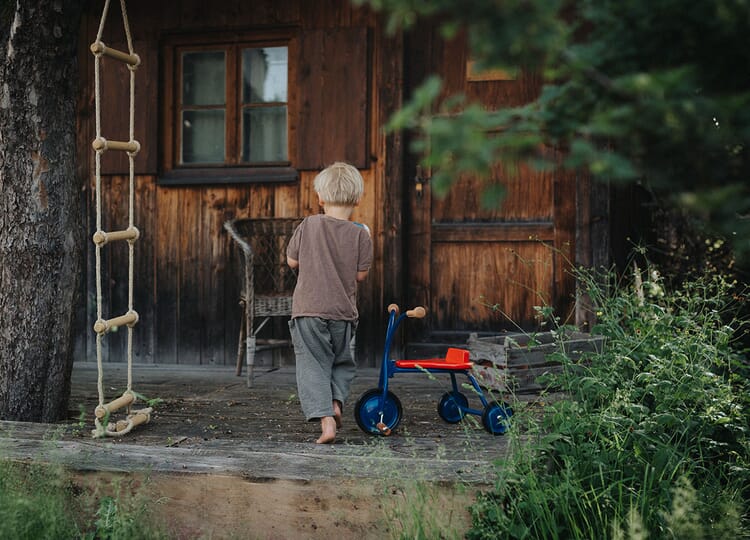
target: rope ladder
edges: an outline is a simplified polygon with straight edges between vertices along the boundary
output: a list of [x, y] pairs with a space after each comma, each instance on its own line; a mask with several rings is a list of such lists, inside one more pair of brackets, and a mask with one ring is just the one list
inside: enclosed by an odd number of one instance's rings
[[[95, 246], [97, 319], [93, 327], [96, 334], [96, 351], [98, 374], [98, 405], [95, 409], [95, 429], [91, 432], [94, 438], [123, 436], [139, 425], [149, 422], [152, 408], [148, 407], [131, 412], [131, 408], [138, 396], [132, 389], [133, 331], [139, 317], [133, 306], [134, 276], [134, 248], [140, 234], [134, 223], [134, 201], [135, 187], [134, 160], [141, 147], [134, 135], [135, 103], [135, 73], [140, 63], [140, 57], [134, 52], [125, 4], [125, 0], [120, 1], [128, 52], [120, 51], [106, 46], [102, 41], [102, 35], [111, 0], [105, 0], [96, 39], [89, 48], [94, 56], [96, 137], [91, 144], [95, 153], [95, 186], [96, 230], [92, 238]], [[129, 141], [106, 140], [102, 135], [101, 113], [100, 63], [103, 56], [125, 63], [130, 72], [129, 109]], [[120, 151], [128, 153], [129, 170], [128, 227], [123, 230], [105, 232], [102, 228], [102, 201], [101, 156], [106, 151]], [[127, 313], [105, 320], [102, 313], [102, 284], [101, 251], [107, 244], [125, 240], [128, 244], [128, 308]], [[127, 326], [127, 388], [121, 396], [105, 404], [103, 382], [102, 341], [109, 331], [120, 326]], [[127, 407], [127, 418], [116, 422], [109, 422], [110, 414]]]

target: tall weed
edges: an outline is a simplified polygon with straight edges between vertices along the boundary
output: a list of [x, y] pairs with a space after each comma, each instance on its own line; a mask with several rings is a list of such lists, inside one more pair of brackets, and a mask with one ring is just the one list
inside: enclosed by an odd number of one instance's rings
[[[157, 540], [169, 537], [164, 527], [155, 522], [152, 511], [154, 503], [146, 494], [125, 489], [117, 482], [102, 484], [102, 490], [97, 488], [92, 492], [78, 484], [64, 468], [52, 465], [19, 463], [0, 457], [0, 538], [18, 540], [48, 540], [70, 539], [93, 540]], [[100, 493], [105, 490], [112, 491], [113, 495]]]
[[516, 419], [514, 429], [524, 430], [532, 438], [514, 443], [510, 457], [498, 474], [495, 489], [481, 496], [472, 510], [474, 523], [468, 538], [717, 538], [746, 536], [750, 478], [750, 454], [745, 379], [734, 376], [743, 359], [732, 348], [732, 338], [741, 323], [731, 318], [736, 296], [731, 284], [716, 275], [692, 280], [675, 291], [667, 291], [655, 270], [643, 278], [638, 271], [633, 282], [625, 286], [612, 275], [604, 276], [583, 272], [578, 276], [596, 310], [598, 322], [591, 332], [606, 337], [603, 350], [572, 361], [562, 346], [567, 327], [554, 328], [562, 343], [554, 358], [564, 363], [563, 373], [547, 378], [565, 397], [550, 404], [542, 416], [523, 415]]
[[73, 516], [78, 513], [72, 487], [67, 476], [61, 468], [37, 465], [26, 465], [0, 459], [0, 538], [6, 539], [29, 540], [75, 538], [80, 535], [78, 526]]

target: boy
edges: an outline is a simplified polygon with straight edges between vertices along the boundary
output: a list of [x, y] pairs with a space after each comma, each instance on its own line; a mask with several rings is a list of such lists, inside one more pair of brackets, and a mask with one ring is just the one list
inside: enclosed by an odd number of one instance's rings
[[292, 268], [298, 268], [298, 279], [293, 296], [292, 318], [289, 324], [295, 351], [298, 392], [303, 412], [308, 421], [319, 419], [321, 424], [321, 435], [316, 442], [321, 445], [334, 442], [337, 428], [341, 427], [342, 409], [356, 371], [356, 364], [351, 354], [350, 345], [358, 320], [356, 301], [357, 283], [366, 279], [372, 260], [372, 244], [368, 228], [350, 221], [353, 210], [359, 203], [364, 190], [363, 180], [358, 170], [349, 164], [337, 162], [320, 172], [314, 180], [314, 188], [325, 213], [307, 217], [296, 229], [287, 247], [287, 263]]

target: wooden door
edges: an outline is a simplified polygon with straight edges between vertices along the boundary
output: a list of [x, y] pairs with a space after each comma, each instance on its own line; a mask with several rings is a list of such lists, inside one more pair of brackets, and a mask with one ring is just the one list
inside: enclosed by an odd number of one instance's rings
[[495, 180], [506, 185], [507, 193], [502, 205], [496, 208], [485, 208], [482, 204], [482, 182], [470, 177], [460, 179], [444, 199], [433, 197], [428, 181], [420, 198], [412, 188], [410, 205], [412, 212], [407, 261], [410, 304], [429, 307], [430, 316], [424, 324], [427, 333], [479, 331], [493, 331], [522, 328], [528, 330], [538, 325], [538, 307], [552, 307], [564, 319], [570, 310], [573, 288], [568, 261], [572, 260], [575, 216], [575, 178], [557, 171], [536, 172], [522, 166], [516, 176], [505, 177], [499, 167], [494, 172]]
[[[510, 173], [497, 166], [488, 181], [502, 183], [507, 191], [501, 206], [486, 209], [482, 200], [482, 182], [472, 177], [459, 178], [445, 199], [433, 196], [427, 173], [422, 173], [422, 189], [415, 159], [405, 162], [405, 175], [412, 178], [404, 192], [408, 202], [406, 249], [407, 296], [411, 305], [425, 305], [430, 314], [409, 339], [434, 339], [457, 332], [462, 335], [469, 331], [494, 332], [506, 329], [532, 329], [538, 326], [538, 307], [552, 307], [564, 321], [569, 315], [573, 304], [574, 280], [569, 272], [575, 251], [576, 177], [560, 169], [540, 172], [522, 164]], [[447, 94], [461, 92], [490, 109], [520, 105], [535, 99], [540, 89], [539, 76], [523, 73], [511, 78], [495, 74], [491, 78], [471, 77], [466, 70], [466, 52], [461, 39], [445, 44], [434, 38], [425, 49], [430, 57], [425, 63], [443, 76]], [[555, 150], [549, 149], [550, 157], [556, 159]]]

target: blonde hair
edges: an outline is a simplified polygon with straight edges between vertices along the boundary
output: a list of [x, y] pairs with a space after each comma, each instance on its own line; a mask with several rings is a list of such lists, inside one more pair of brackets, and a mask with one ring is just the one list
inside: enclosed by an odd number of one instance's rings
[[314, 180], [314, 188], [324, 202], [332, 205], [349, 206], [353, 206], [357, 204], [361, 198], [364, 192], [364, 182], [362, 177], [358, 170], [352, 165], [342, 162], [336, 162], [326, 168], [317, 175]]

